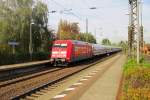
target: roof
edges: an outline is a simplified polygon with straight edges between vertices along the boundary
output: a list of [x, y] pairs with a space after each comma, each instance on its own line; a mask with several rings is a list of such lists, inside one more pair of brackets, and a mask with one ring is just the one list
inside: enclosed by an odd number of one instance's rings
[[145, 44], [146, 47], [150, 48], [150, 44]]
[[57, 40], [54, 42], [71, 42], [75, 44], [89, 44], [91, 43], [81, 41], [75, 40]]

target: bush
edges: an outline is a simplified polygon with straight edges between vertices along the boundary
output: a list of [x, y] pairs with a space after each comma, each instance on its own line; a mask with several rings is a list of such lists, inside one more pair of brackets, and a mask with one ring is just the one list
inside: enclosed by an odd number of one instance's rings
[[124, 67], [124, 71], [123, 84], [122, 89], [121, 100], [150, 100], [150, 95], [149, 97], [150, 93], [149, 91], [150, 89], [150, 65], [149, 63], [145, 63], [145, 61], [146, 60], [142, 59], [143, 61], [139, 64], [137, 64], [135, 59], [129, 59], [125, 65]]
[[33, 61], [44, 60], [49, 59], [49, 53], [39, 52], [33, 53], [32, 58], [32, 60], [30, 58], [30, 54], [28, 53], [18, 53], [14, 55], [13, 54], [3, 53], [0, 52], [0, 65], [5, 65], [9, 64], [22, 63], [26, 62]]
[[42, 60], [49, 59], [49, 55], [50, 53], [37, 52], [35, 53], [33, 53], [32, 58], [33, 56], [33, 60]]

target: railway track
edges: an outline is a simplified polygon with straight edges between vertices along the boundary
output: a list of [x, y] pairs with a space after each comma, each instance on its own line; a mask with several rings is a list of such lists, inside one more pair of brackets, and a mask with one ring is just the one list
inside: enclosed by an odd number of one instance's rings
[[6, 81], [14, 79], [20, 77], [27, 75], [36, 73], [37, 72], [41, 72], [47, 70], [51, 68], [50, 66], [51, 64], [50, 65], [49, 60], [43, 60], [45, 61], [40, 61], [32, 62], [17, 64], [8, 65], [0, 66], [0, 83]]
[[21, 81], [29, 79], [40, 76], [41, 75], [49, 73], [55, 71], [62, 69], [63, 68], [55, 68], [51, 69], [48, 69], [44, 71], [38, 72], [40, 73], [36, 73], [29, 75], [25, 75], [21, 77], [16, 78], [2, 82], [0, 82], [0, 88], [1, 88], [8, 85], [14, 84]]
[[[33, 90], [31, 89], [38, 87], [40, 85], [45, 82], [46, 83], [48, 79], [47, 80], [43, 78], [46, 78], [46, 76], [48, 77], [50, 73], [53, 73], [62, 69], [64, 68], [55, 68], [55, 69], [42, 72], [33, 74], [31, 75], [26, 76], [18, 78], [13, 80], [7, 81], [1, 84], [0, 85], [0, 99], [5, 100], [11, 99], [17, 96], [18, 95], [19, 95], [23, 94], [29, 90]], [[42, 83], [41, 82], [42, 80]]]
[[[49, 92], [50, 90], [52, 93], [53, 89], [54, 89], [60, 86], [62, 86], [62, 84], [66, 82], [68, 78], [69, 77], [75, 74], [76, 73], [80, 72], [85, 69], [89, 69], [88, 68], [93, 66], [94, 65], [99, 64], [97, 63], [102, 62], [100, 61], [102, 60], [98, 61], [87, 66], [84, 66], [86, 67], [82, 69], [77, 71], [78, 72], [72, 73], [72, 74], [65, 77], [66, 78], [63, 77], [55, 83], [54, 81], [54, 84], [48, 84], [44, 86], [44, 85], [40, 88], [36, 89], [32, 91], [31, 92], [19, 97], [14, 99], [15, 100], [15, 99], [28, 100], [36, 100], [36, 99], [41, 100], [41, 98], [39, 99], [37, 98], [40, 97], [42, 95], [43, 95]], [[119, 57], [114, 58], [117, 59], [110, 62], [106, 65], [105, 64], [105, 68], [102, 70], [101, 75], [107, 71], [114, 62], [116, 62], [116, 61]]]
[[14, 99], [18, 99], [23, 97], [23, 98], [28, 95], [32, 95], [31, 94], [42, 89], [44, 89], [49, 86], [56, 84], [54, 83], [62, 82], [60, 81], [72, 75], [90, 67], [100, 62], [99, 59], [97, 62], [88, 64], [86, 65], [82, 65], [74, 67], [60, 68], [49, 71], [47, 71], [39, 73], [29, 76], [27, 76], [23, 78], [17, 79], [13, 81], [12, 80], [8, 82], [1, 84], [0, 85], [0, 99], [3, 100]]

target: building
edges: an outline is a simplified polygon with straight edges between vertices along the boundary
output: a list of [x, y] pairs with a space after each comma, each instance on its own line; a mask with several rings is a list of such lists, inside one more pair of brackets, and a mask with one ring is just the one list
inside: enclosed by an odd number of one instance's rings
[[150, 55], [150, 44], [145, 44], [143, 49], [143, 53], [147, 55]]

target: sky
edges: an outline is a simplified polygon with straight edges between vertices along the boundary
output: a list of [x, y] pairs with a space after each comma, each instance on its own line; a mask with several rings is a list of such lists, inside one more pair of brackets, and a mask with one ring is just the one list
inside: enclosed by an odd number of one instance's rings
[[[56, 11], [56, 13], [49, 13], [49, 17], [48, 15], [49, 21], [49, 27], [53, 28], [56, 32], [57, 31], [57, 27], [60, 20], [60, 19], [67, 20], [71, 22], [75, 22], [79, 23], [81, 33], [86, 31], [85, 27], [86, 23], [86, 19], [88, 19], [88, 31], [92, 33], [92, 34], [96, 36], [97, 42], [102, 42], [100, 41], [104, 38], [107, 38], [111, 40], [114, 43], [116, 43], [122, 40], [127, 40], [128, 34], [128, 24], [129, 16], [127, 15], [128, 13], [128, 0], [43, 0], [48, 6], [49, 12], [54, 11]], [[150, 43], [150, 27], [149, 29], [150, 23], [150, 12], [149, 14], [150, 8], [150, 0], [143, 0], [143, 15], [144, 35], [144, 40], [149, 43]], [[96, 9], [89, 9], [92, 7], [96, 7]]]

